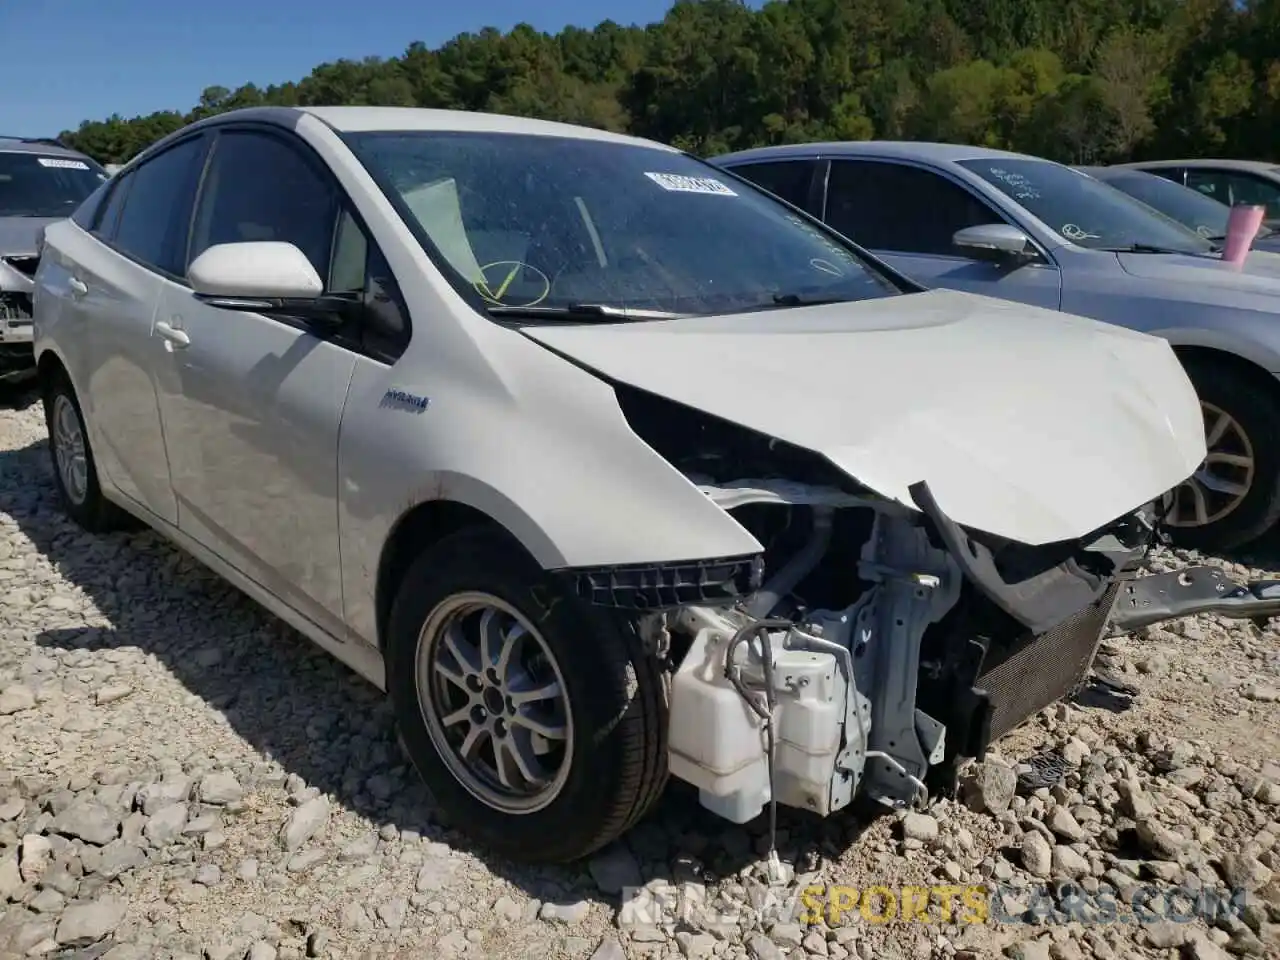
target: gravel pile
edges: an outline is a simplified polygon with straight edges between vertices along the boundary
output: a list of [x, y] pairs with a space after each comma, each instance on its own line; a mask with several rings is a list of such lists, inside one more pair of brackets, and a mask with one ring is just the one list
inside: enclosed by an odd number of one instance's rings
[[[441, 818], [396, 746], [389, 710], [378, 693], [194, 562], [150, 533], [91, 537], [62, 518], [53, 495], [39, 405], [0, 412], [0, 956], [122, 960], [453, 957], [536, 958], [965, 958], [1003, 955], [1028, 959], [1280, 957], [1280, 646], [1270, 630], [1205, 617], [1106, 641], [1103, 662], [1112, 686], [1092, 688], [1075, 704], [1057, 706], [999, 743], [1001, 754], [966, 772], [962, 796], [913, 814], [820, 821], [780, 810], [783, 883], [770, 885], [760, 855], [767, 847], [762, 827], [735, 828], [702, 812], [687, 791], [674, 784], [655, 814], [620, 843], [578, 869], [532, 869], [499, 862], [472, 848]], [[948, 921], [935, 899], [927, 923], [879, 922], [903, 910], [906, 886], [953, 888], [956, 906]], [[976, 923], [968, 890], [987, 885], [989, 923]], [[1220, 895], [1219, 916], [1197, 919], [1187, 904]]]

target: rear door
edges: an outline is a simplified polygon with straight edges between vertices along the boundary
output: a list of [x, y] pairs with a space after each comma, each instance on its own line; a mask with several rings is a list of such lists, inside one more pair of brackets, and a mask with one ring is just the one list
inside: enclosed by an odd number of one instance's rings
[[156, 393], [155, 370], [159, 356], [150, 334], [163, 279], [178, 270], [196, 184], [205, 155], [206, 137], [198, 134], [173, 144], [110, 184], [105, 200], [95, 211], [88, 230], [61, 230], [61, 247], [46, 247], [45, 256], [53, 258], [44, 283], [60, 297], [60, 337], [89, 426], [98, 467], [121, 492], [170, 524], [178, 521]]
[[954, 234], [962, 228], [1007, 222], [1020, 227], [961, 182], [930, 168], [892, 161], [833, 158], [828, 176], [823, 218], [827, 224], [925, 286], [955, 289], [1057, 309], [1061, 302], [1061, 272], [1046, 256], [1042, 261], [1017, 265], [978, 258], [952, 243]]

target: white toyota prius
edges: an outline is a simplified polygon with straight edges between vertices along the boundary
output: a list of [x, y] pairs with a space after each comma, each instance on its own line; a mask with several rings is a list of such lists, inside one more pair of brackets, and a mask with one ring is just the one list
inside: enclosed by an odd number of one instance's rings
[[739, 823], [778, 803], [830, 815], [861, 795], [900, 808], [953, 785], [956, 763], [1083, 682], [1107, 617], [1157, 618], [1192, 609], [1271, 610], [1275, 599], [1219, 582], [1125, 581], [1153, 538], [1152, 501], [1193, 473], [1206, 453], [1196, 394], [1166, 341], [1057, 312], [915, 285], [798, 210], [674, 148], [597, 130], [493, 115], [389, 108], [271, 108], [230, 112], [179, 130], [139, 155], [43, 238], [36, 278], [35, 341], [57, 481], [69, 515], [93, 532], [138, 520], [162, 532], [390, 695], [405, 748], [452, 821], [519, 860], [571, 860], [604, 845], [642, 817], [670, 774], [696, 785], [705, 806]]

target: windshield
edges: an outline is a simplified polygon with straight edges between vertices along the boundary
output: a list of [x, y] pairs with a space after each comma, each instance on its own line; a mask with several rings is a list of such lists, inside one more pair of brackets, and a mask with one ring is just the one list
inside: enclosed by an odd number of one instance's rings
[[1155, 175], [1127, 171], [1123, 172], [1102, 172], [1094, 175], [1104, 182], [1145, 203], [1209, 240], [1220, 240], [1225, 238], [1230, 210], [1226, 205], [1197, 191]]
[[1215, 248], [1208, 240], [1124, 193], [1071, 168], [1048, 161], [1000, 157], [991, 159], [957, 161], [961, 165], [1004, 193], [1071, 243], [1091, 249], [1120, 250], [1147, 248], [1194, 254], [1210, 253]]
[[22, 152], [0, 152], [0, 217], [68, 217], [108, 176], [88, 160], [72, 157], [54, 157]]
[[537, 135], [487, 133], [379, 132], [347, 135], [351, 148], [436, 249], [433, 257], [457, 287], [473, 291], [497, 315], [529, 307], [549, 317], [587, 305], [605, 309], [615, 319], [630, 311], [694, 314], [728, 313], [818, 302], [863, 300], [902, 292], [842, 242], [771, 198], [686, 155], [640, 145]]

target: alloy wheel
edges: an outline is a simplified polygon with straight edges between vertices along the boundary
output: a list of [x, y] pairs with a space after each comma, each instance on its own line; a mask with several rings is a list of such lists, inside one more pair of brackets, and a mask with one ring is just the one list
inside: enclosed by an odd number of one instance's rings
[[1195, 473], [1180, 485], [1167, 493], [1163, 499], [1167, 525], [1173, 527], [1202, 527], [1221, 520], [1238, 508], [1252, 489], [1255, 477], [1255, 453], [1249, 437], [1234, 417], [1215, 405], [1201, 401], [1205, 425], [1207, 455]]
[[415, 666], [419, 706], [433, 745], [455, 778], [475, 797], [496, 810], [513, 814], [529, 814], [545, 808], [559, 795], [568, 777], [573, 756], [573, 717], [562, 672], [545, 640], [522, 614], [500, 598], [484, 593], [463, 593], [446, 598], [428, 615], [418, 639]]

